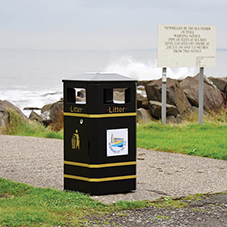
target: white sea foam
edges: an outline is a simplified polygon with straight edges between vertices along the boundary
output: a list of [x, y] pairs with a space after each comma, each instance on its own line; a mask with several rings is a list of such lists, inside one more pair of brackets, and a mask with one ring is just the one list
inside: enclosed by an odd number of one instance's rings
[[[147, 61], [147, 63], [135, 60], [130, 56], [124, 56], [114, 61], [112, 61], [108, 64], [104, 70], [106, 72], [112, 72], [122, 74], [138, 80], [149, 80], [160, 79], [162, 76], [162, 68], [157, 68], [157, 60], [153, 60]], [[196, 68], [168, 68], [167, 71], [167, 77], [175, 79], [183, 79], [188, 76], [194, 76], [198, 73], [198, 69]]]
[[[21, 109], [26, 116], [29, 116], [31, 110], [24, 110], [24, 108], [29, 107], [42, 108], [44, 105], [58, 101], [63, 95], [61, 91], [58, 92], [54, 91], [33, 91], [16, 89], [12, 90], [8, 89], [9, 90], [0, 90], [0, 94], [1, 100], [6, 100], [11, 102], [16, 106]], [[36, 110], [35, 112], [39, 113], [41, 112]]]

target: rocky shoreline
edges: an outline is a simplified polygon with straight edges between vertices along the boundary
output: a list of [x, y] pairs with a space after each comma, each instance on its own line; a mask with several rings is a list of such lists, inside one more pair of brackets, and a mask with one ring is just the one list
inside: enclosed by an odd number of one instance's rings
[[[167, 122], [172, 123], [180, 123], [186, 114], [190, 112], [198, 111], [199, 103], [199, 74], [194, 77], [188, 77], [182, 80], [167, 79], [167, 104], [166, 106]], [[162, 81], [160, 78], [159, 80], [147, 81], [140, 81], [138, 82], [137, 105], [137, 116], [139, 121], [145, 122], [149, 122], [152, 118], [159, 119], [161, 118], [161, 109], [162, 105], [161, 101], [162, 87]], [[226, 108], [227, 90], [227, 78], [208, 78], [204, 76], [204, 104], [203, 108], [205, 113], [211, 111], [217, 111], [222, 108]]]
[[[183, 80], [167, 79], [167, 123], [179, 123], [184, 119], [185, 115], [191, 112], [198, 111], [199, 101], [199, 74], [194, 77], [187, 77]], [[157, 80], [145, 81], [138, 81], [137, 88], [137, 122], [148, 123], [154, 119], [161, 119], [161, 107], [162, 109], [161, 99], [162, 79]], [[204, 75], [204, 112], [217, 111], [220, 109], [226, 108], [227, 92], [227, 78], [214, 78], [212, 77], [208, 78]], [[59, 130], [64, 126], [58, 123], [62, 121], [63, 115], [63, 99], [56, 102], [46, 105], [41, 108], [33, 107], [25, 107], [26, 110], [31, 110], [31, 112], [28, 119], [36, 121], [46, 126], [53, 125], [54, 130]], [[24, 121], [28, 118], [22, 113], [22, 111], [11, 103], [5, 100], [5, 101], [0, 100], [0, 134], [4, 132], [10, 122], [10, 114], [9, 109], [15, 110]], [[84, 99], [85, 93], [77, 90], [76, 99], [80, 101]], [[119, 101], [124, 100], [124, 92], [120, 91], [117, 91], [116, 97]], [[41, 111], [41, 114], [36, 114], [36, 110]]]

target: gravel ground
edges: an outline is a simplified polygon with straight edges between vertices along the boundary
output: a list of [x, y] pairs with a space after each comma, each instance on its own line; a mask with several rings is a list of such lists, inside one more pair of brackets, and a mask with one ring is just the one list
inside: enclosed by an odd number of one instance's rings
[[105, 227], [114, 226], [125, 226], [129, 227], [140, 226], [154, 226], [159, 227], [168, 226], [170, 227], [185, 226], [202, 227], [200, 226], [209, 227], [222, 227], [227, 226], [227, 194], [218, 194], [214, 195], [208, 195], [204, 197], [198, 201], [185, 201], [188, 205], [183, 208], [179, 209], [170, 208], [168, 209], [152, 207], [118, 212], [103, 216], [99, 217], [95, 216], [87, 216], [88, 222], [83, 224], [85, 226], [101, 226]]
[[[105, 203], [109, 203], [116, 202], [120, 200], [153, 200], [165, 196], [185, 196], [190, 194], [203, 193], [217, 193], [227, 190], [227, 161], [211, 159], [173, 153], [150, 151], [138, 148], [137, 161], [137, 190], [129, 193], [100, 196], [91, 197]], [[48, 187], [63, 190], [63, 141], [56, 139], [47, 139], [30, 137], [4, 136], [0, 135], [0, 177], [29, 184], [38, 187]]]
[[[100, 196], [91, 197], [105, 203], [113, 203], [122, 200], [126, 201], [139, 200], [154, 200], [164, 196], [180, 197], [198, 193], [219, 193], [227, 190], [227, 161], [204, 158], [173, 153], [150, 151], [138, 148], [137, 153], [137, 190], [129, 193]], [[48, 139], [29, 137], [6, 136], [0, 135], [0, 177], [3, 178], [25, 183], [39, 187], [48, 187], [63, 190], [63, 141], [55, 139]], [[227, 203], [227, 194], [220, 194], [207, 197], [199, 204], [194, 202], [190, 202], [188, 207], [180, 209], [160, 209], [152, 207], [121, 212], [120, 215], [112, 214], [114, 218], [113, 222], [122, 226], [217, 226], [227, 226], [227, 219], [226, 215]], [[108, 221], [111, 216], [99, 217], [100, 223], [105, 222], [106, 217]], [[90, 217], [91, 221], [90, 224], [94, 226], [97, 221], [95, 217]], [[102, 224], [102, 226], [115, 226], [115, 224], [111, 225]]]

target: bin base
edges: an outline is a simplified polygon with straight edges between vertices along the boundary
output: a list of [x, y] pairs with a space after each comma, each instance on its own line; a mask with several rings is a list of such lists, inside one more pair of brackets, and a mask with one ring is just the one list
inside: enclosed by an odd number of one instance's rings
[[88, 182], [79, 180], [64, 178], [64, 190], [68, 190], [81, 192], [86, 193], [92, 195], [102, 195], [109, 194], [124, 193], [129, 192], [133, 190], [136, 190], [136, 179], [131, 179], [114, 181], [102, 182]]

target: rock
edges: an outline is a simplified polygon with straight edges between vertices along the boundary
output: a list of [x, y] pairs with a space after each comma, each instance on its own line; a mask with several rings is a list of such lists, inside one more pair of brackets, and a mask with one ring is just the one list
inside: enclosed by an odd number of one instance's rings
[[137, 108], [141, 108], [142, 107], [142, 103], [143, 97], [141, 94], [137, 93]]
[[162, 81], [160, 80], [156, 80], [154, 81], [148, 81], [145, 85], [146, 92], [148, 101], [152, 101], [150, 100], [161, 102], [162, 96], [161, 98], [162, 94], [161, 89], [162, 85]]
[[151, 115], [155, 118], [160, 119], [161, 117], [161, 112], [162, 104], [160, 102], [154, 101], [149, 101], [149, 107]]
[[139, 81], [137, 82], [137, 86], [145, 86], [148, 81], [144, 80], [146, 81]]
[[182, 115], [178, 114], [176, 118], [176, 123], [179, 124], [183, 121], [183, 119]]
[[29, 120], [36, 121], [40, 123], [44, 122], [43, 121], [42, 117], [37, 114], [36, 112], [32, 111], [29, 116]]
[[42, 121], [46, 127], [47, 126], [49, 125], [53, 122], [50, 116], [50, 110], [51, 109], [47, 110], [41, 114]]
[[[216, 87], [213, 83], [208, 77], [204, 75], [203, 77], [204, 83], [206, 83], [208, 85], [212, 86], [216, 88]], [[197, 75], [193, 77], [195, 80], [199, 81], [200, 76], [199, 73]]]
[[168, 116], [167, 115], [166, 122], [169, 124], [173, 124], [177, 123], [176, 118], [172, 115]]
[[[172, 79], [168, 78], [167, 81], [167, 104], [173, 105], [176, 106], [180, 114], [181, 114], [188, 111], [189, 110], [191, 106], [189, 102], [188, 101], [186, 96], [182, 90], [180, 85], [177, 80]], [[158, 80], [152, 81], [147, 83], [145, 87], [146, 89], [148, 100], [150, 101], [152, 100], [161, 102], [162, 98], [162, 80], [160, 79]]]
[[175, 80], [171, 79], [167, 79], [167, 103], [176, 106], [176, 107], [181, 115], [182, 114], [188, 111], [191, 106], [187, 99], [186, 95], [184, 93], [181, 88], [179, 83]]
[[[160, 119], [161, 117], [161, 112], [162, 104], [161, 102], [153, 101], [149, 101], [149, 107], [151, 115], [155, 118]], [[166, 116], [171, 116], [172, 114], [175, 118], [179, 113], [178, 109], [174, 106], [172, 105], [166, 104]]]
[[199, 113], [199, 108], [195, 106], [192, 106], [191, 108], [191, 112], [195, 112]]
[[217, 78], [211, 77], [209, 78], [213, 83], [220, 91], [224, 93], [226, 100], [227, 98], [227, 78]]
[[187, 98], [192, 106], [198, 107], [199, 105], [199, 84], [197, 80], [192, 77], [187, 77], [180, 84], [183, 90], [186, 95]]
[[52, 123], [57, 123], [59, 121], [59, 117], [63, 114], [63, 101], [59, 101], [52, 104], [45, 105], [41, 110], [41, 116], [45, 125], [48, 125]]
[[177, 108], [178, 107], [176, 107], [172, 105], [166, 104], [166, 115], [168, 116], [172, 116], [177, 117], [178, 114], [179, 116], [179, 112]]
[[113, 96], [113, 101], [116, 102], [125, 102], [125, 91], [122, 91], [122, 89], [120, 90], [121, 89], [117, 90], [119, 89], [114, 89]]
[[143, 108], [148, 110], [149, 109], [148, 105], [149, 105], [147, 98], [142, 95], [138, 93], [137, 94], [137, 108]]
[[146, 93], [145, 86], [140, 85], [140, 86], [137, 87], [137, 93], [141, 94], [143, 96], [147, 96]]
[[7, 126], [8, 125], [10, 121], [10, 117], [8, 112], [5, 107], [0, 105], [0, 135], [6, 130]]
[[150, 123], [148, 122], [152, 121], [152, 118], [150, 114], [147, 110], [143, 108], [139, 108], [138, 110], [137, 108], [137, 122], [145, 124]]
[[33, 110], [31, 111], [36, 110], [41, 110], [41, 108], [35, 107], [26, 107], [22, 109], [25, 110]]
[[45, 105], [41, 108], [41, 114], [47, 111], [52, 107], [53, 103]]
[[16, 112], [21, 118], [25, 123], [27, 119], [27, 118], [18, 107], [15, 106], [11, 103], [5, 100], [4, 101], [0, 100], [0, 134], [4, 132], [5, 131], [7, 127], [10, 122], [10, 110], [12, 110]]
[[86, 102], [85, 98], [84, 98], [77, 96], [76, 97], [76, 102], [77, 104], [81, 103], [85, 103]]
[[84, 89], [83, 90], [79, 90], [77, 93], [77, 96], [82, 98], [86, 98], [86, 90]]
[[63, 92], [50, 92], [52, 93], [47, 93], [40, 96], [46, 97], [45, 96], [53, 95], [60, 94]]
[[22, 119], [26, 121], [27, 119], [27, 118], [18, 107], [17, 107], [11, 103], [5, 100], [4, 101], [0, 100], [0, 106], [3, 106], [7, 109], [5, 110], [13, 110], [18, 114], [20, 115]]
[[145, 91], [145, 86], [143, 85], [138, 85], [137, 88], [137, 90], [144, 91]]
[[[205, 111], [213, 110], [217, 109], [224, 105], [225, 101], [226, 101], [221, 91], [217, 89], [214, 85], [210, 84], [211, 83], [204, 82], [204, 99], [203, 103], [204, 103], [203, 107]], [[183, 90], [192, 106], [200, 107], [199, 106], [199, 85], [198, 76], [196, 77], [188, 77], [183, 80], [180, 84]]]

